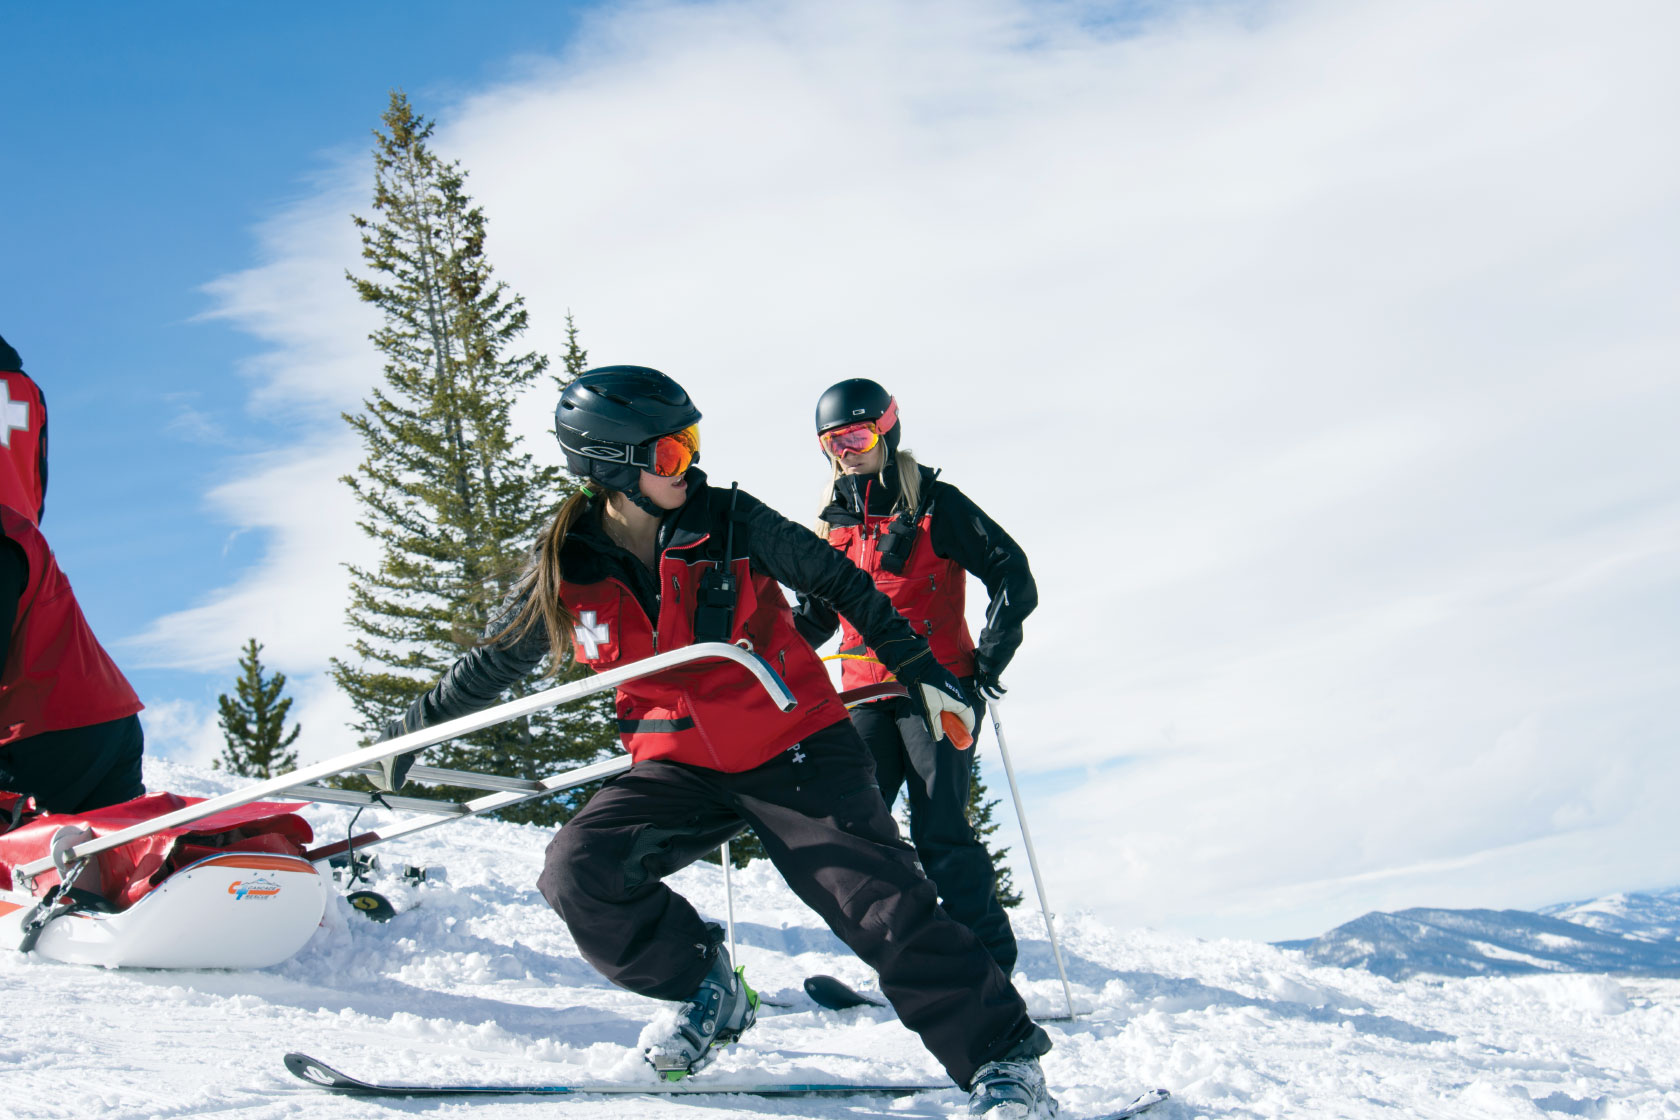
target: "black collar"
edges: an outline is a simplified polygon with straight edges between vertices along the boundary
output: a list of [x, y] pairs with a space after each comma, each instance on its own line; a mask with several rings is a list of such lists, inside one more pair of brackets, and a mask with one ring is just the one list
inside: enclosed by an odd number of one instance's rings
[[859, 520], [866, 513], [872, 517], [885, 517], [892, 513], [900, 495], [899, 476], [896, 463], [890, 459], [881, 473], [870, 475], [841, 474], [836, 480], [833, 490], [833, 503]]
[[[592, 573], [580, 581], [587, 582], [617, 573], [609, 570], [627, 566], [633, 569], [645, 569], [638, 558], [611, 538], [603, 524], [604, 497], [598, 497], [589, 503], [584, 514], [569, 533], [563, 557], [566, 572]], [[666, 550], [692, 547], [711, 532], [710, 489], [703, 471], [692, 467], [688, 473], [689, 493], [684, 505], [662, 516], [656, 534], [655, 555], [662, 555]]]

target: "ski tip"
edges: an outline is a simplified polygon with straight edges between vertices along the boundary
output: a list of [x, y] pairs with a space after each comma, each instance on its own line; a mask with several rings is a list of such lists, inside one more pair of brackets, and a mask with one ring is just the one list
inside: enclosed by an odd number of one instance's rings
[[364, 1083], [358, 1081], [307, 1055], [297, 1052], [288, 1052], [282, 1059], [288, 1071], [303, 1080], [324, 1088], [339, 1090], [352, 1090], [364, 1087]]
[[806, 994], [818, 1005], [831, 1010], [841, 1010], [864, 1005], [880, 1007], [884, 1005], [879, 1001], [859, 993], [834, 977], [820, 974], [805, 978], [803, 985]]
[[1154, 1089], [1146, 1091], [1138, 1096], [1127, 1107], [1102, 1120], [1121, 1120], [1140, 1115], [1172, 1097], [1170, 1091], [1163, 1089]]

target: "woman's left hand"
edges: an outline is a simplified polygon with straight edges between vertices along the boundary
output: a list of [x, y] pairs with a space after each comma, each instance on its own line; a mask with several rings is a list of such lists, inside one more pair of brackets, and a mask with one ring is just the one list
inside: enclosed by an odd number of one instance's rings
[[895, 675], [911, 689], [912, 694], [921, 701], [930, 733], [936, 741], [947, 737], [941, 717], [942, 712], [951, 712], [960, 719], [965, 730], [971, 735], [977, 723], [977, 714], [967, 694], [956, 677], [928, 653], [899, 668]]

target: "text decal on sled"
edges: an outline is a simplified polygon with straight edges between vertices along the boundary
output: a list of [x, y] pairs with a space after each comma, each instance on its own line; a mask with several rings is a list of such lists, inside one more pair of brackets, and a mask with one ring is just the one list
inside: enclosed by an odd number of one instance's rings
[[282, 888], [278, 882], [264, 878], [236, 880], [228, 885], [227, 893], [234, 896], [235, 901], [245, 901], [249, 899], [261, 900], [270, 899], [279, 894]]

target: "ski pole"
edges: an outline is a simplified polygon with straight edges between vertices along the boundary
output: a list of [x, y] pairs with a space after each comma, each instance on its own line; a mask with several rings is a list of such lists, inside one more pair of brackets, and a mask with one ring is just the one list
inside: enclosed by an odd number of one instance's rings
[[730, 962], [732, 967], [737, 966], [734, 918], [730, 852], [730, 844], [726, 839], [721, 846], [721, 857], [726, 899], [726, 911], [727, 933]]
[[1029, 865], [1063, 988], [1068, 1010], [1068, 1019], [1073, 1019], [1075, 1015], [1070, 987], [1065, 970], [1042, 877], [1040, 873], [1018, 786], [1004, 736], [997, 701], [988, 699], [987, 704], [1021, 830], [1022, 838], [1028, 854]]

